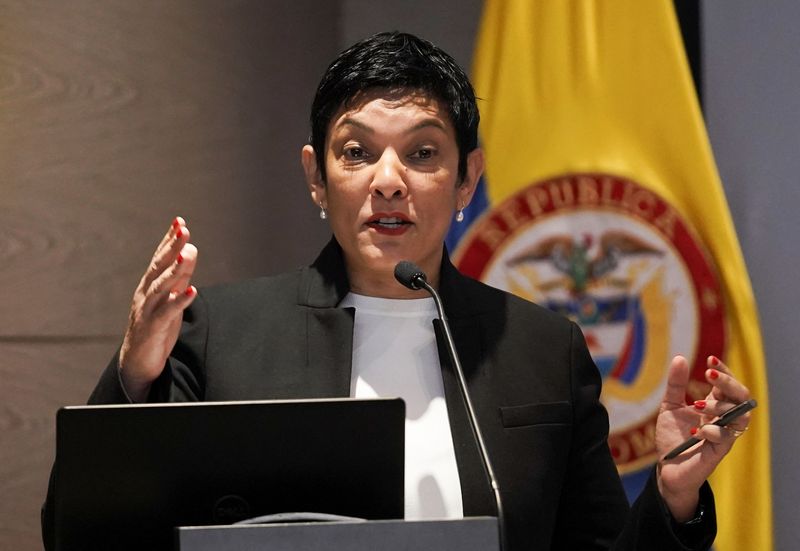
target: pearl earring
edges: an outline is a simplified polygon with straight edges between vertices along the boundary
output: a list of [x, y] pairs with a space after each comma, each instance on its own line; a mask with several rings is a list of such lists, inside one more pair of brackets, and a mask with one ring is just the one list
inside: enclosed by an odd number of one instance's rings
[[460, 222], [459, 223], [463, 222], [464, 218], [463, 208], [458, 210], [455, 218], [456, 222]]
[[319, 203], [320, 209], [319, 216], [321, 220], [326, 220], [328, 216], [327, 210], [323, 207], [322, 202]]

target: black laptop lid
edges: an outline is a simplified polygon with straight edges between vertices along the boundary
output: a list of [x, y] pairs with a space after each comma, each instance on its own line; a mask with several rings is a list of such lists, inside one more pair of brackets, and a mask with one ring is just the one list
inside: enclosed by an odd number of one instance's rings
[[403, 518], [403, 500], [405, 404], [399, 399], [333, 399], [329, 400], [237, 402], [65, 407], [57, 413], [55, 508], [56, 549], [171, 549], [174, 526], [224, 524], [271, 513], [305, 511], [374, 519]]

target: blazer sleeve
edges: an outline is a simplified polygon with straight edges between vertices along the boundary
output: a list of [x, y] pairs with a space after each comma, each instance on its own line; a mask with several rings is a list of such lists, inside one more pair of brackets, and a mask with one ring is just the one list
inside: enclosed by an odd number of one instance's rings
[[707, 482], [701, 487], [699, 508], [702, 512], [702, 518], [699, 522], [688, 525], [680, 525], [675, 522], [660, 495], [657, 488], [656, 471], [654, 467], [642, 492], [633, 505], [627, 521], [614, 547], [615, 550], [631, 550], [638, 549], [704, 551], [710, 548], [716, 536], [716, 523], [714, 501], [710, 486]]
[[[607, 443], [609, 430], [608, 415], [600, 401], [601, 377], [592, 360], [580, 329], [573, 322], [572, 327], [570, 360], [573, 407], [573, 438], [569, 458], [568, 473], [558, 506], [557, 523], [554, 530], [553, 550], [566, 549], [630, 551], [645, 549], [653, 551], [707, 550], [716, 534], [712, 497], [706, 485], [702, 494], [706, 514], [702, 525], [687, 534], [677, 534], [676, 526], [658, 492], [654, 475], [650, 477], [645, 489], [631, 508], [628, 503]], [[689, 540], [690, 546], [684, 545], [684, 538]]]

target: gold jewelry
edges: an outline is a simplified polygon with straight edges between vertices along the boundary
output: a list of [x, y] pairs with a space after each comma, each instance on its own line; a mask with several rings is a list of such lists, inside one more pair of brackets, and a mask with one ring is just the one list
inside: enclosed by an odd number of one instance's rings
[[735, 429], [732, 427], [725, 425], [727, 426], [723, 426], [723, 428], [736, 438], [737, 438], [742, 435], [747, 431], [749, 427], [746, 427], [742, 430]]

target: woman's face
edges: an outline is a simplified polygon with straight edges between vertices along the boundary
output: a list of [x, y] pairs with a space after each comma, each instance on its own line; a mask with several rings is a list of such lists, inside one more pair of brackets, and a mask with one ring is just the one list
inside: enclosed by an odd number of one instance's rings
[[[390, 278], [394, 267], [400, 260], [412, 260], [425, 270], [432, 283], [437, 284], [443, 241], [455, 211], [469, 203], [483, 165], [482, 154], [478, 149], [469, 154], [467, 174], [463, 182], [458, 182], [458, 150], [454, 129], [446, 112], [436, 100], [414, 93], [390, 94], [378, 89], [342, 108], [332, 119], [326, 141], [325, 162], [328, 182], [323, 183], [319, 177], [313, 150], [309, 145], [304, 148], [303, 161], [313, 200], [326, 208], [333, 232], [343, 249], [353, 292], [390, 296], [395, 289], [402, 295], [402, 288]], [[375, 285], [388, 287], [388, 291], [377, 289]]]

